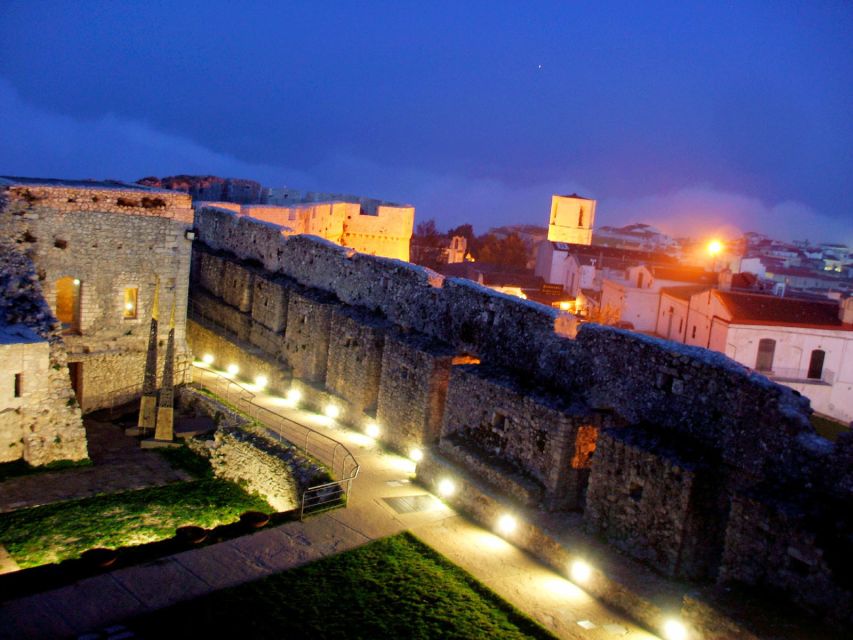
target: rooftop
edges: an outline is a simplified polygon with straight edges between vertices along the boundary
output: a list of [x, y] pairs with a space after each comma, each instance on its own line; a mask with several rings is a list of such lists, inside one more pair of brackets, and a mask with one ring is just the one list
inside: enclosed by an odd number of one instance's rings
[[730, 322], [740, 324], [756, 324], [816, 328], [835, 330], [853, 331], [853, 324], [843, 324], [839, 317], [839, 304], [834, 301], [815, 301], [768, 295], [748, 293], [715, 291], [717, 296], [733, 317]]
[[707, 290], [710, 288], [706, 285], [698, 284], [700, 285], [690, 285], [666, 287], [661, 288], [661, 293], [683, 301], [689, 301], [692, 296]]

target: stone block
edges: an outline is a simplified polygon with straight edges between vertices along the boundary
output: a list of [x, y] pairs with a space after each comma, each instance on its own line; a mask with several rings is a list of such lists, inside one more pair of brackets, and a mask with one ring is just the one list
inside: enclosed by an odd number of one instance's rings
[[287, 361], [293, 371], [293, 375], [306, 381], [318, 384], [325, 384], [329, 347], [331, 318], [336, 304], [331, 296], [315, 290], [303, 290], [298, 292], [294, 290], [290, 294], [288, 304], [287, 331], [285, 335], [284, 350]]

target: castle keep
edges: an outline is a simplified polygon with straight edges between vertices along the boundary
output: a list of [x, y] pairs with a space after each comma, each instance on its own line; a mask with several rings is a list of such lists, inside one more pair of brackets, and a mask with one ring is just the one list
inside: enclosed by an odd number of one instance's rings
[[[3, 408], [27, 415], [38, 411], [40, 415], [22, 421], [11, 416], [0, 424], [3, 459], [24, 458], [35, 465], [59, 459], [78, 459], [86, 456], [80, 413], [139, 398], [154, 288], [159, 282], [161, 313], [167, 317], [171, 306], [175, 304], [177, 361], [185, 364], [189, 356], [184, 335], [191, 242], [185, 235], [192, 225], [193, 214], [189, 195], [121, 183], [0, 178], [0, 234], [5, 261], [16, 268], [6, 267], [3, 274], [18, 298], [24, 298], [32, 313], [22, 314], [23, 302], [7, 303], [6, 334], [13, 333], [9, 325], [22, 325], [27, 331], [4, 341], [3, 351], [18, 350], [19, 365], [2, 369], [15, 372], [18, 397], [4, 402]], [[51, 434], [35, 445], [35, 434], [45, 430]], [[160, 339], [164, 345], [169, 326], [162, 322]], [[11, 380], [3, 383], [5, 395], [13, 385]], [[67, 414], [62, 423], [55, 414]]]
[[[377, 421], [387, 444], [405, 453], [415, 446], [430, 449], [417, 474], [431, 484], [449, 470], [466, 477], [481, 497], [459, 496], [459, 502], [480, 520], [489, 520], [489, 494], [523, 509], [567, 515], [588, 533], [666, 576], [710, 585], [734, 582], [778, 591], [807, 610], [842, 621], [853, 617], [852, 572], [845, 558], [853, 510], [853, 439], [846, 435], [833, 444], [817, 436], [810, 425], [807, 399], [710, 351], [595, 325], [576, 326], [572, 316], [400, 261], [371, 257], [311, 236], [283, 236], [279, 228], [211, 206], [197, 210], [192, 295], [195, 321], [189, 321], [188, 338], [196, 354], [212, 354], [220, 368], [234, 361], [247, 378], [266, 374], [275, 393], [295, 386], [315, 409], [332, 400], [342, 408], [341, 420], [357, 428]], [[515, 541], [551, 563], [556, 558], [531, 539]]]

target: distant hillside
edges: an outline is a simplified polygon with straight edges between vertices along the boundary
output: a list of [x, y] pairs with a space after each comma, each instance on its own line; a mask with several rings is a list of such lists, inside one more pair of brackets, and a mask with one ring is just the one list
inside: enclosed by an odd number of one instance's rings
[[185, 192], [190, 194], [194, 200], [211, 201], [221, 201], [250, 204], [262, 202], [262, 187], [260, 183], [250, 180], [243, 179], [225, 178], [210, 175], [204, 176], [178, 175], [161, 178], [155, 177], [146, 177], [136, 182], [142, 185]]

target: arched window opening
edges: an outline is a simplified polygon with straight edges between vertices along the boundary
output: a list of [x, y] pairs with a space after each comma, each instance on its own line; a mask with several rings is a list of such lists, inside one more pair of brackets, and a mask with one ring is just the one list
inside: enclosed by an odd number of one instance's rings
[[55, 314], [62, 326], [62, 331], [67, 334], [80, 332], [80, 304], [82, 285], [79, 279], [68, 276], [60, 279], [56, 281], [56, 297]]
[[818, 349], [811, 351], [810, 360], [807, 377], [810, 379], [820, 379], [822, 378], [825, 355], [825, 351]]
[[772, 339], [761, 339], [759, 342], [757, 359], [756, 362], [756, 370], [764, 372], [772, 371], [775, 351], [776, 341]]
[[579, 211], [578, 226], [579, 227], [583, 227], [584, 225], [584, 210], [582, 206]]

